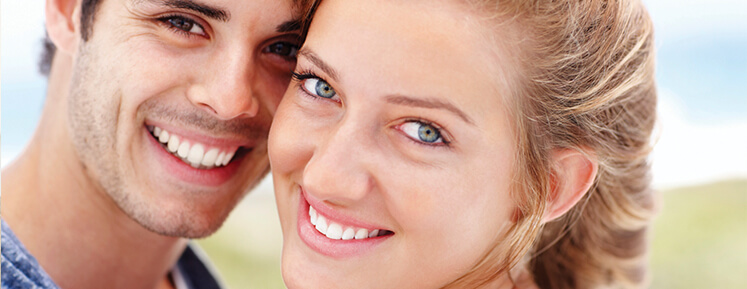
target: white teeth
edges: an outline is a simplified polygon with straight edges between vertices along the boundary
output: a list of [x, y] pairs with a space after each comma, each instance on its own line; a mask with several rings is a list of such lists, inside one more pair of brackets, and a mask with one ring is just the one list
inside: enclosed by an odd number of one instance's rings
[[312, 207], [310, 207], [309, 212], [310, 217], [310, 221], [312, 225], [316, 225], [317, 223], [317, 214], [316, 210]]
[[369, 239], [370, 238], [378, 236], [379, 232], [379, 229], [376, 229], [372, 231], [368, 234]]
[[167, 143], [169, 141], [170, 135], [167, 131], [162, 131], [158, 139], [160, 143]]
[[173, 153], [177, 151], [179, 147], [180, 142], [179, 137], [175, 135], [171, 135], [167, 147], [169, 151]]
[[212, 148], [200, 143], [192, 143], [173, 134], [159, 127], [153, 126], [147, 128], [159, 142], [165, 145], [165, 149], [182, 159], [186, 163], [196, 168], [208, 169], [227, 165], [232, 159], [238, 148], [228, 149], [223, 151], [219, 148]]
[[368, 230], [366, 229], [359, 229], [356, 233], [354, 237], [356, 239], [366, 239], [368, 236]]
[[231, 160], [235, 153], [235, 151], [234, 151], [226, 154], [223, 160], [223, 164], [224, 166], [228, 164]]
[[355, 234], [355, 230], [352, 228], [348, 228], [343, 232], [342, 236], [342, 240], [349, 240], [353, 239]]
[[327, 227], [327, 222], [326, 218], [321, 215], [318, 215], [317, 218], [317, 223], [315, 226], [318, 231], [326, 235]]
[[327, 229], [326, 236], [331, 239], [337, 239], [337, 240], [341, 239], [343, 233], [342, 228], [342, 226], [336, 223], [332, 222], [331, 222], [328, 227]]
[[308, 215], [309, 213], [310, 222], [316, 229], [318, 231], [329, 239], [338, 240], [349, 240], [356, 239], [358, 240], [376, 237], [380, 235], [384, 234], [385, 230], [376, 229], [371, 231], [361, 228], [357, 229], [352, 227], [344, 227], [340, 224], [329, 220], [325, 217], [317, 212], [313, 207], [309, 206]]
[[221, 166], [223, 164], [223, 160], [225, 156], [225, 152], [220, 152], [220, 153], [217, 157], [215, 162], [215, 166]]
[[180, 145], [177, 152], [177, 155], [182, 158], [186, 158], [188, 155], [190, 150], [190, 146], [189, 142], [185, 141], [182, 141]]
[[194, 144], [191, 148], [188, 155], [187, 160], [194, 166], [199, 166], [201, 163], [204, 156], [204, 146], [200, 144]]
[[214, 165], [215, 162], [218, 155], [218, 149], [216, 148], [212, 148], [214, 149], [211, 149], [205, 153], [201, 163], [204, 166], [210, 166]]

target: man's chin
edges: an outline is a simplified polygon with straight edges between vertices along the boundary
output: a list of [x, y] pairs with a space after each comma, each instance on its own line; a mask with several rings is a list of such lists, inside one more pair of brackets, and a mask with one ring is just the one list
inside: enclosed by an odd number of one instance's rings
[[[163, 202], [147, 202], [131, 203], [126, 200], [120, 200], [117, 204], [123, 213], [147, 230], [163, 236], [194, 239], [207, 237], [217, 231], [221, 226], [240, 199], [240, 198], [225, 204], [197, 204], [168, 202], [167, 205]], [[216, 208], [222, 208], [217, 211]]]
[[142, 218], [142, 216], [131, 216], [134, 220], [146, 229], [154, 233], [164, 236], [181, 238], [196, 239], [204, 238], [210, 236], [220, 228], [227, 217], [227, 213], [220, 216], [201, 216], [187, 212], [176, 216], [150, 218]]

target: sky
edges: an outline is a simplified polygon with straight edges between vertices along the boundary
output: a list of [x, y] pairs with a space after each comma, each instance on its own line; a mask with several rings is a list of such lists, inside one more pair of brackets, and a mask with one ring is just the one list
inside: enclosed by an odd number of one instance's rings
[[[747, 0], [650, 0], [644, 1], [655, 23], [657, 56], [657, 79], [659, 94], [659, 121], [656, 134], [657, 143], [652, 158], [655, 188], [668, 188], [709, 182], [738, 177], [747, 178]], [[44, 0], [2, 0], [0, 12], [0, 94], [2, 101], [0, 116], [0, 160], [3, 166], [12, 161], [27, 143], [37, 124], [46, 92], [46, 80], [38, 74], [37, 65], [44, 31], [43, 22]]]

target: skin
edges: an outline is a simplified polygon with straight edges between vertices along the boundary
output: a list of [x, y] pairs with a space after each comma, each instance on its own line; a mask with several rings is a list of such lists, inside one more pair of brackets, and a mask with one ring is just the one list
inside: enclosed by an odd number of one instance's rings
[[[439, 288], [466, 274], [494, 243], [510, 223], [514, 204], [509, 196], [516, 145], [506, 102], [515, 67], [508, 49], [485, 40], [486, 26], [467, 8], [443, 1], [357, 1], [327, 0], [322, 2], [311, 25], [307, 41], [299, 54], [297, 72], [304, 75], [292, 83], [279, 107], [270, 135], [269, 150], [284, 241], [282, 264], [283, 277], [288, 288]], [[298, 227], [304, 225], [298, 215], [304, 199], [310, 199], [334, 214], [394, 232], [380, 243], [348, 256], [331, 256], [314, 249], [302, 237]], [[429, 123], [440, 131], [443, 142], [427, 143], [413, 129]], [[327, 81], [337, 94], [331, 98], [322, 98], [314, 89], [319, 81]], [[486, 286], [492, 288], [510, 288], [515, 286], [506, 273]]]
[[[80, 40], [80, 2], [50, 0], [47, 4], [47, 30], [58, 48], [51, 71], [47, 100], [39, 126], [26, 150], [2, 172], [3, 218], [58, 285], [64, 288], [152, 288], [171, 287], [165, 276], [186, 246], [186, 238], [205, 237], [218, 229], [235, 204], [268, 172], [267, 135], [272, 117], [289, 80], [296, 60], [287, 48], [295, 45], [296, 32], [279, 31], [279, 27], [293, 19], [290, 1], [260, 0], [251, 1], [201, 0], [201, 5], [224, 11], [226, 17], [217, 19], [192, 9], [170, 7], [159, 1], [105, 0], [97, 10], [91, 36], [87, 41]], [[148, 124], [168, 127], [190, 137], [218, 142], [239, 143], [246, 147], [232, 162], [233, 170], [221, 181], [196, 183], [180, 174], [209, 179], [215, 176], [205, 169], [203, 174], [177, 160], [166, 166], [164, 150], [148, 132]]]

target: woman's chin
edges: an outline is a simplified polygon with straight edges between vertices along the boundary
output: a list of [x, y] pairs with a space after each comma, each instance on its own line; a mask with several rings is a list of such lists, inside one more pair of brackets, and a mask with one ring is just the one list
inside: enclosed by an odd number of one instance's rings
[[326, 275], [318, 271], [319, 268], [314, 268], [311, 264], [300, 262], [294, 259], [286, 261], [284, 257], [282, 264], [282, 275], [285, 286], [289, 289], [304, 289], [327, 288], [347, 288], [343, 285], [348, 281], [344, 279], [340, 280]]

